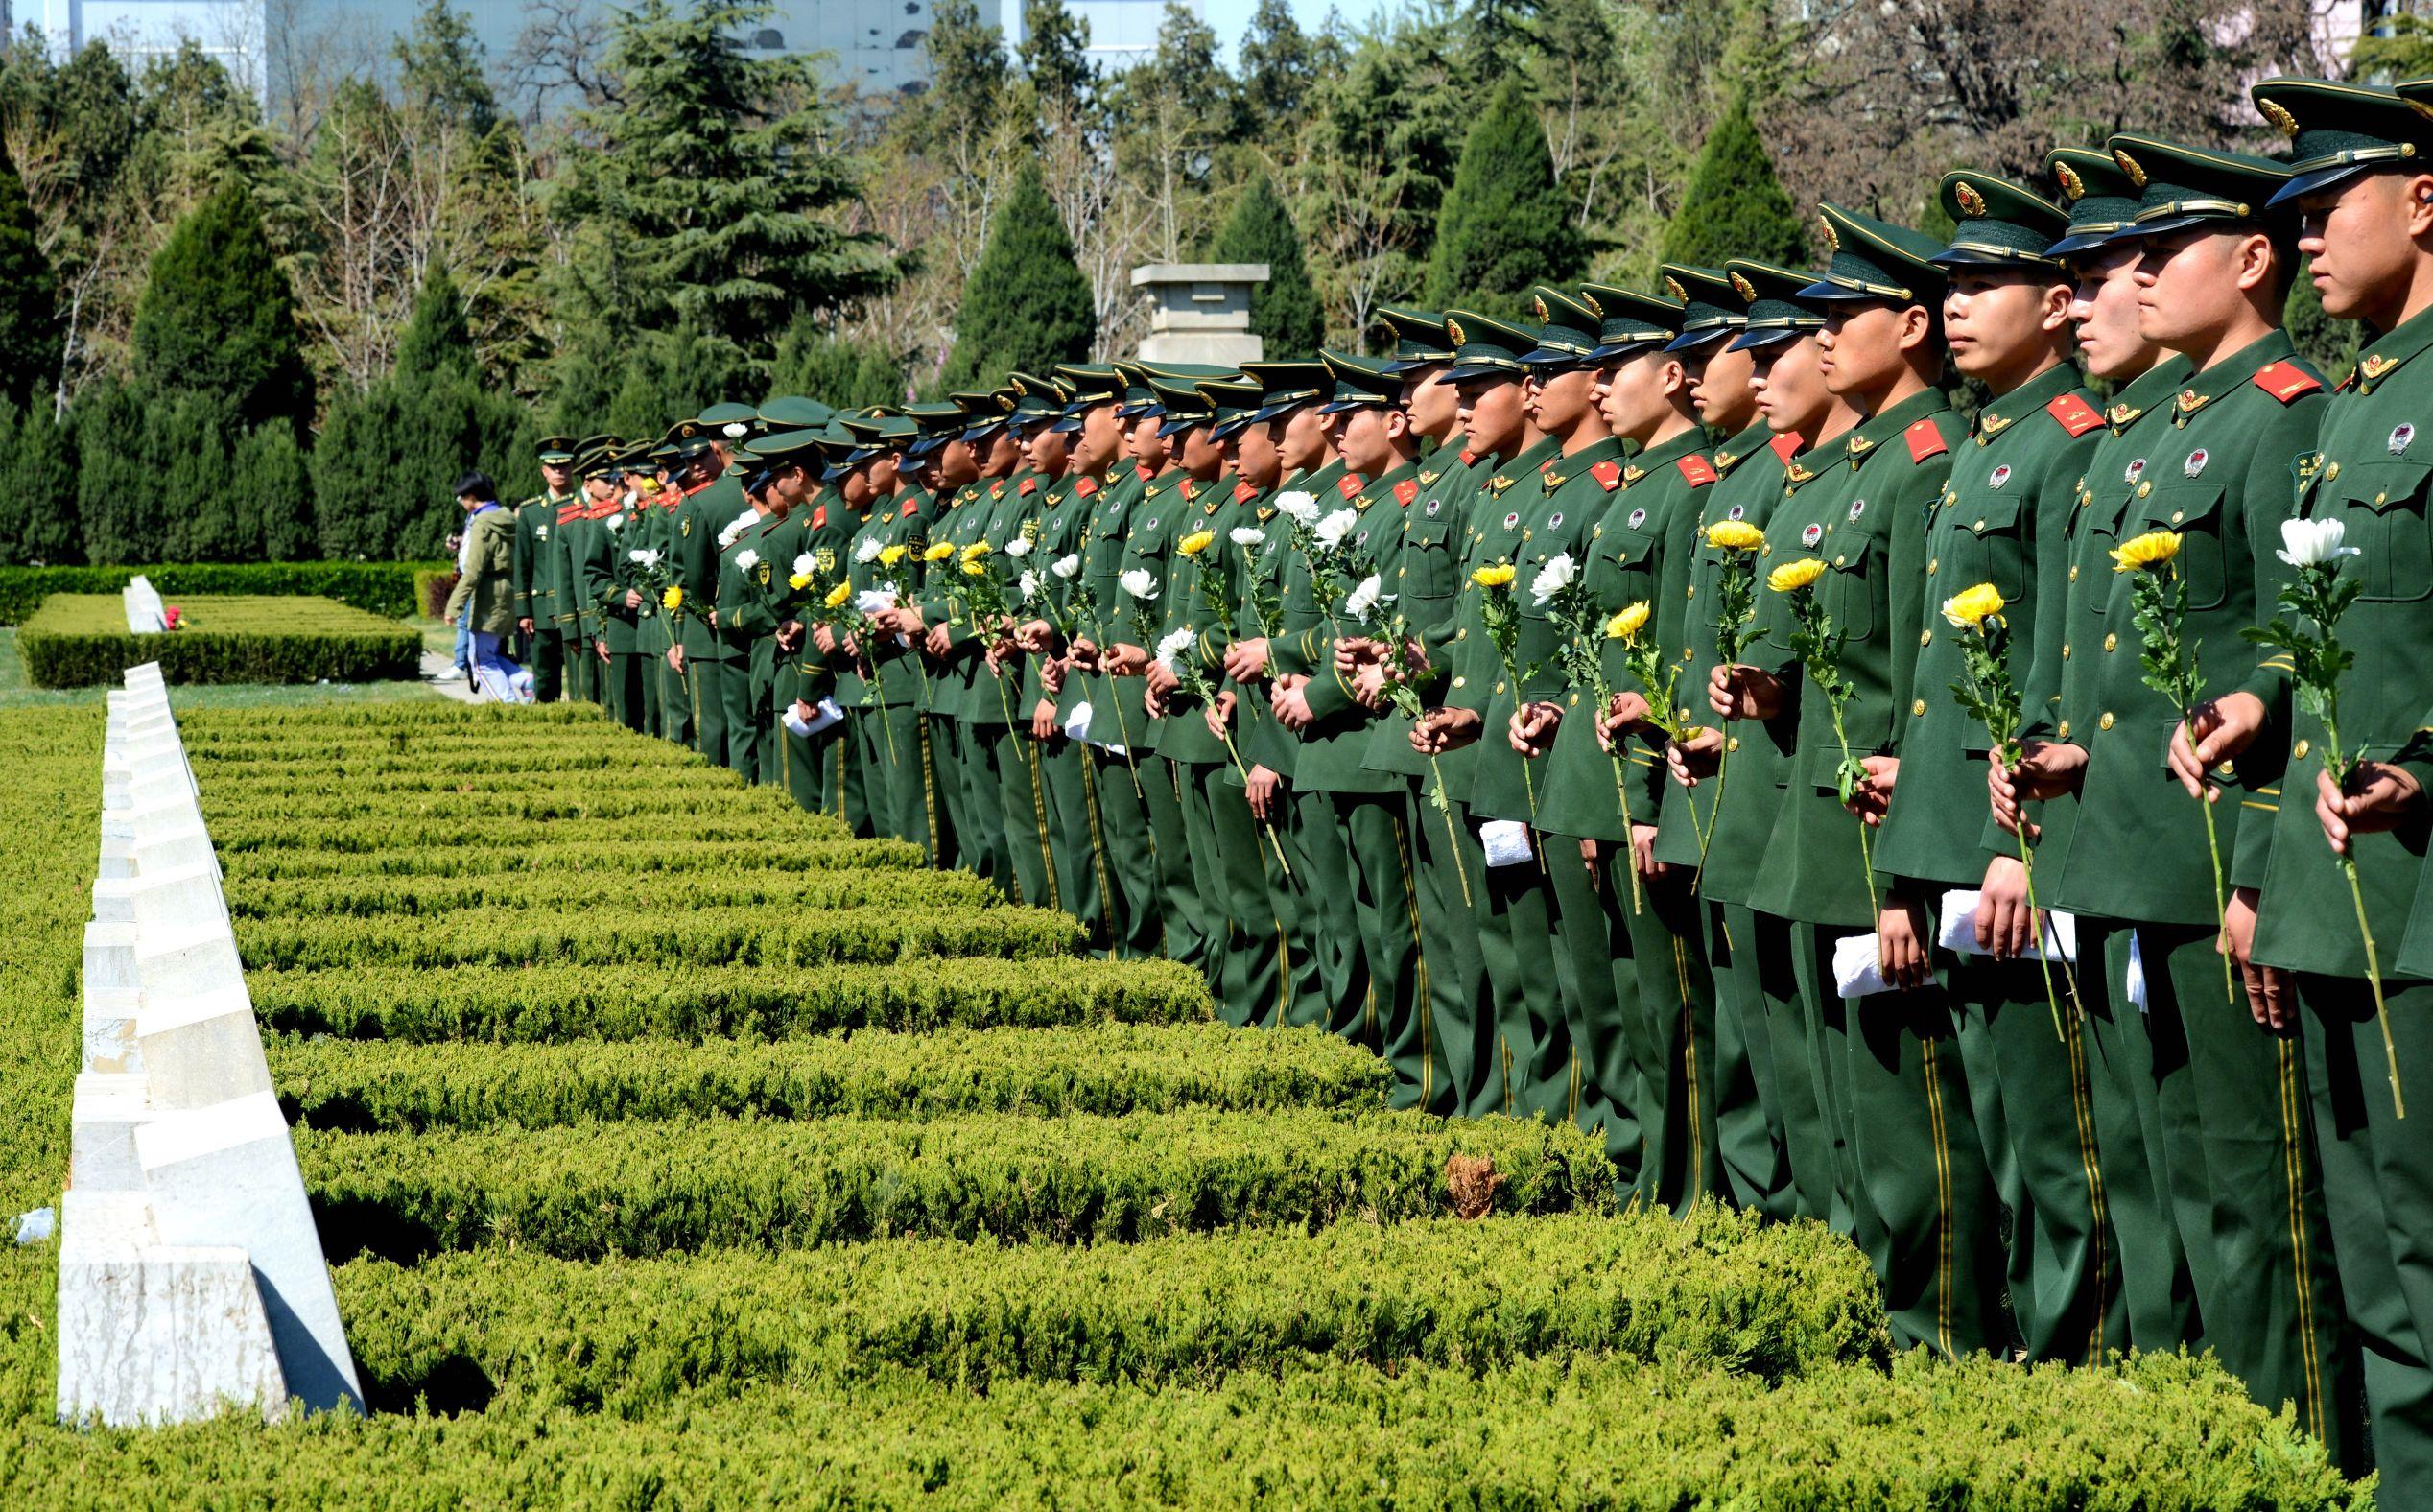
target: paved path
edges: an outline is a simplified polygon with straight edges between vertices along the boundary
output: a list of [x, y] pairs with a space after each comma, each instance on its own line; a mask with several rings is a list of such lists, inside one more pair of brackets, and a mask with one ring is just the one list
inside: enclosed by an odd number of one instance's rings
[[475, 688], [470, 680], [461, 675], [452, 678], [444, 675], [454, 668], [446, 655], [426, 650], [421, 655], [420, 673], [423, 680], [443, 696], [467, 703], [478, 701]]

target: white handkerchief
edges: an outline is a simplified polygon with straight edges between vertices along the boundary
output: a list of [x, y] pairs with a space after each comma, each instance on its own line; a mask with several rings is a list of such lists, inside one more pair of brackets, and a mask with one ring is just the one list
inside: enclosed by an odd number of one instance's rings
[[818, 733], [841, 721], [843, 713], [832, 698], [823, 697], [815, 708], [812, 719], [806, 721], [798, 720], [793, 713], [791, 704], [788, 705], [782, 716], [786, 729], [798, 738], [806, 738]]
[[[1957, 955], [1983, 956], [1992, 954], [1978, 945], [1973, 925], [1981, 895], [1976, 889], [1953, 889], [1945, 893], [1940, 913], [1940, 945]], [[2023, 958], [2045, 958], [2076, 961], [2075, 917], [2067, 912], [2048, 910], [2044, 911], [2043, 938]]]
[[1068, 738], [1076, 741], [1084, 741], [1093, 716], [1092, 704], [1085, 700], [1075, 705], [1064, 721], [1063, 731]]
[[2124, 990], [2130, 1002], [2141, 1012], [2148, 1011], [2148, 991], [2139, 939], [2136, 932], [2132, 929], [2130, 952], [2124, 975]]
[[1847, 936], [1835, 945], [1833, 964], [1837, 994], [1845, 998], [1862, 997], [1895, 989], [1881, 977], [1879, 969], [1879, 942], [1877, 933], [1861, 936]]
[[1532, 860], [1533, 852], [1527, 824], [1519, 821], [1487, 821], [1480, 827], [1480, 838], [1489, 868], [1515, 864]]
[[1090, 742], [1089, 744], [1110, 755], [1120, 758], [1128, 758], [1129, 754], [1128, 747], [1120, 744], [1105, 742]]

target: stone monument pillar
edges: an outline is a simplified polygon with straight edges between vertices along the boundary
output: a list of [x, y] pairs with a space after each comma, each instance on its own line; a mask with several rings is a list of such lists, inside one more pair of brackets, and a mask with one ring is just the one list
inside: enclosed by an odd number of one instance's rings
[[1132, 270], [1132, 286], [1146, 289], [1151, 301], [1150, 333], [1139, 347], [1139, 360], [1150, 363], [1204, 364], [1232, 366], [1263, 358], [1263, 340], [1248, 330], [1251, 287], [1266, 282], [1270, 272], [1265, 264], [1146, 265]]

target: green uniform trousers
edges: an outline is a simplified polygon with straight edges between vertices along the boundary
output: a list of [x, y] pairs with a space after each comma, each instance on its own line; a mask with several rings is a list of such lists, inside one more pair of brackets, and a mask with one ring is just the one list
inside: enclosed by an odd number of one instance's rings
[[1647, 1146], [1637, 1191], [1643, 1205], [1682, 1214], [1697, 1199], [1728, 1190], [1715, 1128], [1716, 1018], [1714, 986], [1702, 952], [1696, 899], [1688, 891], [1688, 876], [1673, 874], [1642, 881], [1639, 908], [1630, 905], [1629, 846], [1617, 844], [1604, 854], [1607, 896], [1614, 898], [1631, 942], [1635, 974], [1642, 1103], [1637, 1118]]
[[[2422, 1112], [2398, 1120], [2370, 985], [2365, 980], [2303, 976], [2298, 978], [2313, 1119], [2341, 1287], [2359, 1345], [2380, 1504], [2396, 1508], [2433, 1504], [2433, 1122]], [[2433, 1064], [2433, 982], [2385, 981], [2385, 998], [2404, 1092], [2421, 1096], [2424, 1068]]]
[[958, 833], [958, 849], [966, 865], [987, 880], [1006, 898], [1015, 896], [1010, 846], [1013, 836], [1004, 812], [1001, 775], [998, 768], [998, 748], [989, 729], [958, 721], [950, 721], [953, 744], [959, 753], [965, 819]]
[[1388, 1103], [1395, 1108], [1430, 1109], [1447, 1082], [1434, 1040], [1423, 951], [1417, 860], [1406, 788], [1383, 793], [1329, 793], [1333, 827], [1344, 837], [1355, 867], [1352, 897], [1373, 1028], [1362, 1042], [1377, 1050], [1393, 1067], [1396, 1079]]
[[754, 671], [749, 650], [730, 648], [721, 687], [725, 730], [724, 765], [749, 782], [758, 780], [763, 740], [768, 727], [755, 707]]
[[713, 766], [725, 766], [727, 759], [727, 684], [734, 668], [724, 657], [695, 656], [688, 652], [685, 658], [686, 676], [690, 686], [690, 702], [695, 749]]
[[596, 656], [590, 639], [580, 631], [576, 621], [569, 619], [558, 630], [563, 659], [563, 697], [566, 701], [594, 701], [594, 694]]
[[1361, 868], [1333, 792], [1300, 791], [1293, 793], [1291, 832], [1307, 867], [1296, 880], [1307, 940], [1317, 978], [1324, 1026], [1330, 1032], [1374, 1051], [1381, 1041], [1380, 1014], [1364, 947]]
[[1101, 839], [1106, 859], [1105, 902], [1111, 952], [1122, 959], [1158, 958], [1164, 951], [1158, 867], [1158, 842], [1148, 806], [1150, 784], [1165, 774], [1146, 766], [1137, 755], [1129, 757], [1092, 747], [1085, 752], [1094, 769]]
[[660, 734], [672, 743], [688, 747], [693, 744], [695, 731], [693, 672], [691, 667], [680, 673], [669, 665], [663, 650], [654, 660], [660, 692]]
[[558, 702], [564, 693], [565, 643], [555, 627], [537, 624], [530, 639], [529, 662], [533, 677], [534, 698], [537, 703]]
[[640, 731], [646, 728], [648, 712], [644, 691], [649, 675], [649, 657], [634, 653], [612, 653], [602, 672], [606, 694], [606, 703], [610, 719], [631, 730]]
[[1160, 755], [1135, 752], [1153, 847], [1155, 908], [1160, 924], [1161, 947], [1166, 957], [1204, 972], [1208, 970], [1211, 937], [1223, 929], [1222, 916], [1212, 912], [1194, 873], [1181, 791], [1185, 768]]
[[1206, 791], [1218, 877], [1234, 930], [1224, 956], [1221, 997], [1242, 1015], [1240, 1023], [1269, 1028], [1324, 1024], [1327, 1010], [1314, 960], [1306, 949], [1299, 884], [1309, 871], [1290, 825], [1291, 803], [1280, 790], [1273, 809], [1279, 818], [1264, 823], [1251, 813], [1244, 791], [1225, 765], [1214, 768]]
[[1058, 733], [1044, 742], [1033, 742], [1039, 752], [1040, 769], [1048, 799], [1050, 847], [1056, 872], [1058, 906], [1077, 920], [1095, 948], [1104, 945], [1104, 917], [1100, 883], [1104, 865], [1095, 809], [1095, 777], [1089, 770], [1084, 746]]
[[[1716, 1151], [1729, 1199], [1737, 1206], [1780, 1220], [1798, 1215], [1786, 1128], [1783, 1074], [1777, 1064], [1773, 1028], [1760, 988], [1755, 919], [1745, 908], [1700, 901], [1697, 906], [1701, 933], [1696, 942], [1715, 988], [1714, 1075]], [[1806, 1086], [1804, 1057], [1792, 1063], [1802, 1071], [1798, 1085]]]
[[1585, 1130], [1601, 1135], [1624, 1189], [1636, 1190], [1646, 1155], [1647, 1134], [1639, 1120], [1648, 1101], [1641, 1057], [1638, 977], [1626, 917], [1631, 905], [1627, 894], [1617, 900], [1608, 887], [1602, 855], [1594, 866], [1580, 859], [1577, 839], [1543, 834], [1555, 906], [1555, 958], [1561, 970], [1566, 1032], [1581, 1062], [1586, 1082], [1574, 1118]]
[[994, 765], [1000, 780], [998, 801], [1007, 840], [1010, 871], [1017, 901], [1041, 908], [1061, 908], [1051, 831], [1051, 810], [1037, 742], [1004, 725], [979, 726], [996, 752]]
[[1500, 1098], [1500, 1066], [1495, 1051], [1495, 1022], [1485, 1010], [1484, 963], [1474, 923], [1477, 896], [1484, 886], [1484, 860], [1465, 804], [1448, 797], [1442, 810], [1436, 806], [1437, 784], [1432, 776], [1413, 779], [1410, 808], [1418, 857], [1423, 961], [1427, 975], [1427, 1012], [1433, 1026], [1436, 1053], [1446, 1072], [1442, 1095], [1427, 1110], [1449, 1117], [1492, 1110]]
[[[1577, 1122], [1587, 1099], [1587, 1074], [1572, 1047], [1565, 1017], [1560, 962], [1552, 947], [1555, 912], [1551, 866], [1544, 837], [1532, 832], [1530, 857], [1483, 870], [1474, 896], [1474, 922], [1478, 934], [1484, 1000], [1481, 1009], [1495, 1026], [1492, 1102], [1470, 1110], [1474, 1117], [1498, 1111], [1525, 1121], [1542, 1113], [1551, 1119]], [[1579, 864], [1575, 848], [1570, 864]]]

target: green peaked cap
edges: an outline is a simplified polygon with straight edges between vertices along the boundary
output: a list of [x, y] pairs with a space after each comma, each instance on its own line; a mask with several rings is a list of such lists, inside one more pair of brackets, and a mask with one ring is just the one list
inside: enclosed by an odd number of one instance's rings
[[1540, 284], [1531, 290], [1527, 308], [1538, 324], [1535, 346], [1521, 361], [1533, 367], [1557, 370], [1586, 365], [1597, 346], [1600, 318], [1593, 303], [1585, 303], [1570, 292]]
[[2066, 233], [2045, 249], [2048, 256], [2071, 256], [2098, 247], [2128, 224], [2138, 209], [2139, 190], [2106, 149], [2067, 147], [2051, 150], [2045, 160], [2068, 212]]
[[2161, 235], [2206, 223], [2241, 224], [2266, 221], [2268, 203], [2290, 177], [2285, 165], [2248, 154], [2189, 145], [2121, 132], [2110, 138], [2107, 145], [2116, 162], [2140, 194], [2138, 213], [2114, 240], [2127, 240]]
[[1825, 317], [1814, 307], [1802, 301], [1802, 293], [1814, 282], [1815, 274], [1751, 260], [1734, 259], [1726, 264], [1726, 274], [1747, 309], [1741, 331], [1734, 339], [1728, 350], [1753, 349], [1793, 339], [1822, 328]]
[[1946, 174], [1939, 184], [1938, 199], [1943, 210], [1956, 223], [1952, 238], [1932, 260], [1947, 269], [1967, 266], [2054, 270], [2058, 265], [2047, 249], [2067, 226], [2068, 217], [2063, 209], [2026, 187], [1977, 170], [1960, 169]]
[[1447, 314], [1444, 329], [1453, 344], [1453, 367], [1449, 376], [1457, 381], [1489, 377], [1519, 378], [1526, 375], [1522, 358], [1538, 347], [1534, 332], [1476, 312], [1456, 310]]
[[1321, 407], [1321, 413], [1340, 413], [1360, 408], [1390, 408], [1399, 398], [1403, 383], [1398, 375], [1389, 370], [1391, 363], [1384, 359], [1373, 359], [1324, 349], [1320, 356], [1335, 382], [1331, 399]]
[[1667, 351], [1684, 351], [1735, 335], [1745, 320], [1745, 309], [1724, 270], [1666, 262], [1659, 271], [1665, 292], [1681, 305], [1679, 335], [1665, 346]]
[[2271, 202], [2279, 203], [2335, 185], [2359, 174], [2392, 167], [2421, 172], [2433, 165], [2433, 103], [2427, 81], [2403, 82], [2395, 88], [2314, 79], [2274, 78], [2252, 84], [2249, 93], [2259, 114], [2288, 140], [2290, 177], [2276, 192]]
[[1942, 249], [1932, 237], [1828, 202], [1819, 206], [1821, 232], [1832, 253], [1824, 273], [1797, 294], [1803, 301], [1939, 304], [1947, 277], [1933, 260]]
[[1679, 330], [1685, 307], [1669, 299], [1616, 286], [1590, 284], [1582, 286], [1581, 299], [1599, 319], [1599, 343], [1591, 356], [1599, 363], [1669, 343]]

